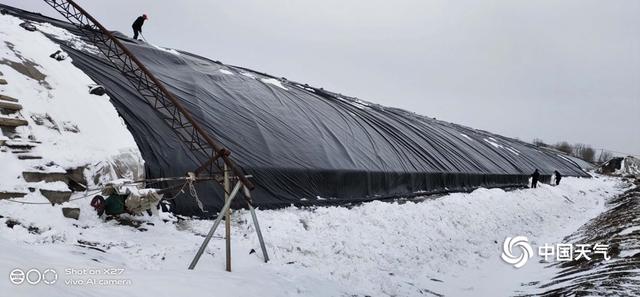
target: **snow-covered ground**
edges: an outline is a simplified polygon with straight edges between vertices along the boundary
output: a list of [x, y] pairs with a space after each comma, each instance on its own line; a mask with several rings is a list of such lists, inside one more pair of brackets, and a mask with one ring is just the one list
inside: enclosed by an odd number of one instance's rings
[[[59, 207], [23, 205], [0, 201], [0, 239], [2, 275], [8, 275], [13, 268], [56, 269], [60, 277], [55, 285], [16, 285], [0, 280], [0, 291], [11, 290], [28, 297], [47, 292], [68, 296], [142, 296], [179, 294], [187, 296], [211, 292], [218, 296], [371, 296], [419, 296], [433, 293], [449, 295], [508, 295], [522, 289], [521, 285], [532, 279], [545, 279], [556, 271], [542, 270], [542, 264], [533, 258], [523, 269], [516, 269], [500, 260], [504, 237], [521, 235], [528, 236], [532, 244], [555, 243], [604, 210], [604, 200], [622, 191], [618, 179], [601, 177], [590, 179], [566, 178], [560, 186], [543, 185], [536, 189], [526, 189], [507, 192], [497, 189], [480, 189], [468, 194], [453, 194], [417, 203], [395, 203], [373, 202], [351, 208], [328, 207], [258, 211], [271, 260], [268, 264], [263, 264], [257, 239], [249, 214], [243, 210], [233, 214], [232, 242], [234, 272], [224, 272], [224, 241], [218, 231], [195, 271], [188, 271], [187, 267], [212, 222], [196, 220], [179, 220], [167, 214], [157, 217], [140, 217], [144, 231], [112, 221], [106, 222], [94, 215], [86, 199], [69, 203], [83, 209], [79, 221], [62, 218]], [[88, 277], [64, 274], [65, 268], [122, 268], [125, 272], [112, 278], [127, 279], [132, 284], [111, 287], [66, 285], [65, 281]], [[20, 224], [7, 229], [5, 220], [18, 220]]]
[[578, 261], [566, 262], [555, 262], [552, 266], [558, 270], [555, 277], [529, 283], [529, 287], [536, 287], [540, 290], [536, 294], [548, 296], [640, 296], [640, 179], [625, 179], [636, 186], [607, 201], [607, 210], [564, 239], [568, 243], [606, 244], [610, 246], [609, 252], [610, 260], [603, 257], [582, 258]]

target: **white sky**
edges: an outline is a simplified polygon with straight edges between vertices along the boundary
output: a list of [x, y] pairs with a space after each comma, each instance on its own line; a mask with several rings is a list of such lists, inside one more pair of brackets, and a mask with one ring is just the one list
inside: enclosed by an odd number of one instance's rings
[[[563, 140], [590, 144], [596, 147], [640, 155], [640, 1], [566, 0], [491, 1], [409, 0], [267, 0], [205, 1], [121, 0], [99, 1], [77, 0], [80, 4], [109, 28], [131, 34], [130, 26], [136, 16], [146, 12], [150, 17], [143, 30], [148, 40], [154, 44], [191, 51], [225, 63], [246, 67], [386, 105], [400, 107], [433, 117], [529, 141], [537, 137], [552, 143]], [[5, 4], [60, 17], [41, 0], [4, 0]]]

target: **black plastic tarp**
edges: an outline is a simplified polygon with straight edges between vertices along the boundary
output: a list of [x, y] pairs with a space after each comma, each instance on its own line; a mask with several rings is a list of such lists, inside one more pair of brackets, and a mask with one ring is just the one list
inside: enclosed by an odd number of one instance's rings
[[[289, 205], [338, 204], [439, 192], [465, 190], [481, 186], [489, 187], [525, 185], [535, 167], [547, 176], [557, 169], [565, 176], [588, 176], [576, 164], [551, 152], [540, 150], [528, 143], [423, 116], [403, 110], [378, 105], [241, 68], [227, 65], [184, 52], [176, 53], [121, 36], [123, 42], [179, 100], [205, 129], [233, 152], [231, 156], [253, 179], [257, 187], [253, 195], [255, 204], [263, 208], [281, 207]], [[146, 163], [148, 178], [182, 176], [200, 165], [155, 110], [145, 103], [129, 82], [100, 56], [90, 52], [75, 49], [63, 41], [57, 41], [70, 54], [74, 64], [107, 89], [110, 97], [138, 144]], [[196, 189], [210, 214], [221, 208], [223, 199], [219, 187], [211, 183], [200, 183]], [[194, 199], [186, 197], [175, 200], [175, 211], [181, 214], [201, 214]], [[20, 17], [49, 22], [76, 32], [70, 25], [20, 11]]]

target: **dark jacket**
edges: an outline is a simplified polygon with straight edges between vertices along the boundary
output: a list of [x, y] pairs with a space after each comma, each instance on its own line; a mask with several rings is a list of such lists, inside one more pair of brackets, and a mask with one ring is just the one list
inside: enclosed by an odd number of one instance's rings
[[139, 16], [134, 22], [132, 26], [133, 29], [137, 31], [142, 31], [142, 27], [145, 21], [145, 20], [144, 16]]
[[532, 178], [534, 181], [538, 181], [539, 179], [540, 174], [537, 169], [532, 175]]
[[104, 209], [107, 215], [119, 215], [126, 212], [125, 201], [128, 196], [126, 195], [121, 195], [113, 194], [108, 197], [105, 201], [104, 205]]

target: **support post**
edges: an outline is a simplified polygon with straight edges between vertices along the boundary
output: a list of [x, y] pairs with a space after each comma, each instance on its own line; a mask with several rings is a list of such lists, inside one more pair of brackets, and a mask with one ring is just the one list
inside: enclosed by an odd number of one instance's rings
[[197, 264], [199, 260], [202, 255], [220, 223], [221, 223], [223, 217], [227, 210], [229, 210], [231, 203], [240, 190], [243, 185], [241, 181], [238, 181], [233, 189], [233, 190], [229, 196], [229, 198], [225, 203], [223, 207], [219, 213], [213, 225], [195, 256], [191, 263], [189, 267], [190, 270], [193, 270]]
[[[226, 271], [231, 272], [231, 229], [230, 231], [231, 225], [231, 219], [230, 221], [231, 211], [229, 207], [225, 213], [225, 239], [226, 249], [225, 247], [226, 253]], [[228, 165], [224, 164], [224, 180], [225, 200], [225, 204], [229, 199], [230, 185]]]
[[261, 229], [258, 222], [257, 216], [251, 202], [251, 195], [250, 190], [246, 187], [244, 187], [244, 192], [245, 196], [247, 199], [247, 203], [249, 207], [254, 225], [256, 229], [256, 232], [258, 237], [262, 252], [265, 264], [269, 261], [269, 257], [266, 248], [261, 230]]

